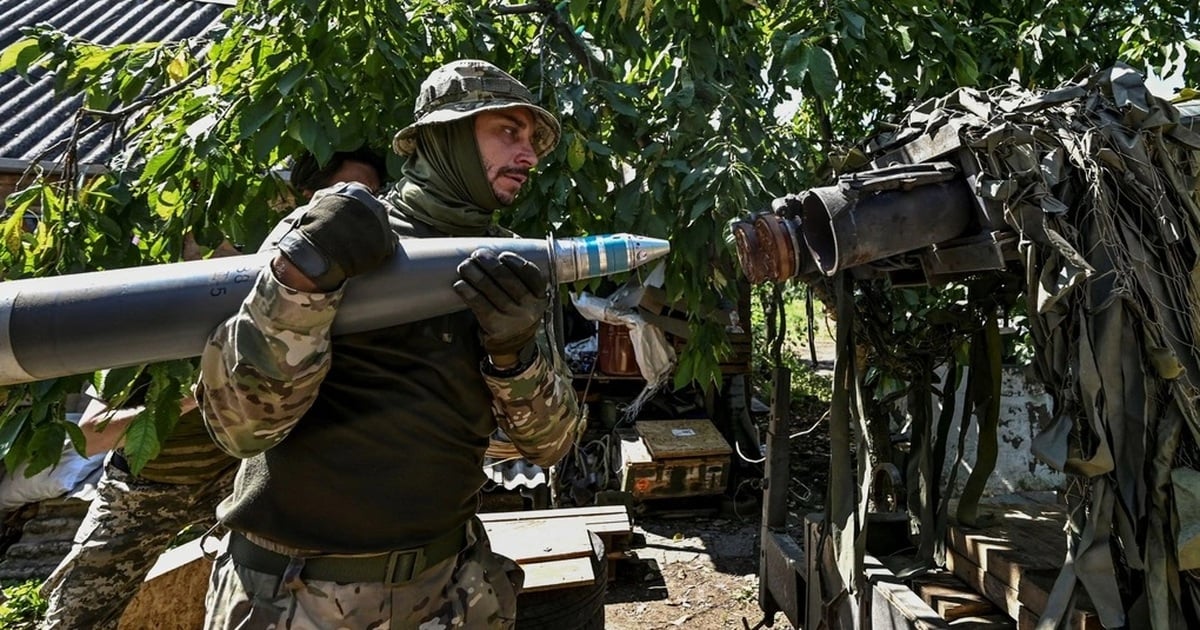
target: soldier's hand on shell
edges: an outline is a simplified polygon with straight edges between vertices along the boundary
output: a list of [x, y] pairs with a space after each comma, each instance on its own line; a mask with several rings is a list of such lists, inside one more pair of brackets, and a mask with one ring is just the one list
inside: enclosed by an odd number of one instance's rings
[[390, 227], [386, 207], [374, 197], [366, 186], [355, 182], [348, 182], [323, 190], [279, 242], [279, 251], [323, 291], [335, 290], [345, 279], [377, 269], [396, 249], [396, 238]]
[[484, 349], [492, 356], [516, 354], [534, 340], [540, 322], [548, 306], [547, 277], [538, 266], [517, 254], [510, 252], [496, 253], [487, 249], [478, 249], [457, 267], [460, 278], [452, 287], [474, 313], [482, 329]]

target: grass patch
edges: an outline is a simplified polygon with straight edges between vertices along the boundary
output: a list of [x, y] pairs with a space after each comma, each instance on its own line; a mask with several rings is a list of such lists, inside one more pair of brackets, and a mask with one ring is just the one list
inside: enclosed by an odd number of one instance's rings
[[9, 581], [2, 583], [2, 590], [0, 596], [0, 627], [9, 630], [31, 630], [36, 628], [47, 610], [47, 601], [40, 595], [41, 580], [32, 579], [22, 582]]

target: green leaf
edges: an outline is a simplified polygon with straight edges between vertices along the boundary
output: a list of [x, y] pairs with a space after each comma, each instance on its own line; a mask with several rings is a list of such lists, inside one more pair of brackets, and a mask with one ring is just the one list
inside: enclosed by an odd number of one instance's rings
[[596, 154], [606, 156], [612, 155], [612, 150], [607, 146], [598, 142], [592, 141], [587, 141], [587, 148]]
[[82, 456], [86, 454], [86, 438], [79, 426], [71, 422], [64, 422], [63, 427], [70, 442], [75, 451]]
[[320, 163], [326, 163], [332, 154], [332, 148], [328, 136], [320, 123], [311, 115], [302, 111], [293, 121], [296, 126], [296, 133], [291, 134], [293, 129], [289, 128], [289, 133], [301, 141], [304, 147], [309, 150]]
[[123, 407], [134, 391], [134, 386], [144, 370], [144, 366], [130, 366], [128, 367], [116, 368], [97, 373], [93, 383], [97, 391], [98, 397], [113, 407]]
[[105, 236], [114, 241], [119, 241], [122, 236], [122, 227], [115, 219], [102, 213], [97, 213], [94, 219], [99, 229]]
[[852, 37], [858, 39], [863, 39], [865, 34], [865, 27], [866, 21], [863, 16], [847, 8], [841, 7], [839, 10], [845, 22], [847, 33]]
[[699, 198], [693, 205], [689, 215], [688, 222], [692, 223], [715, 205], [716, 199], [713, 195], [706, 195]]
[[237, 125], [239, 132], [239, 139], [246, 139], [261, 131], [264, 126], [269, 119], [280, 114], [278, 95], [271, 93], [245, 107], [237, 119]]
[[569, 14], [572, 20], [576, 22], [582, 22], [590, 13], [589, 9], [591, 4], [590, 0], [570, 0], [569, 10]]
[[900, 37], [900, 48], [902, 52], [909, 53], [913, 51], [914, 46], [914, 42], [908, 25], [901, 25], [896, 27], [896, 31]]
[[295, 65], [288, 70], [279, 80], [277, 86], [278, 92], [284, 96], [289, 95], [295, 85], [299, 80], [307, 75], [308, 69], [306, 65]]
[[287, 119], [283, 112], [274, 111], [261, 128], [254, 134], [253, 143], [253, 153], [255, 160], [261, 163], [267, 162], [272, 152], [277, 146], [286, 129]]
[[693, 37], [689, 51], [689, 60], [697, 76], [703, 77], [707, 76], [712, 70], [718, 67], [718, 63], [715, 50], [712, 43], [706, 38], [694, 39]]
[[[32, 438], [32, 432], [28, 421], [32, 415], [30, 407], [26, 406], [16, 413], [21, 420], [26, 426], [15, 435], [11, 440], [7, 442], [4, 457], [4, 464], [7, 470], [16, 470], [17, 466], [27, 460], [29, 455], [28, 446]], [[21, 391], [19, 395], [24, 395], [26, 391]]]
[[[28, 446], [29, 458], [25, 472], [26, 477], [32, 476], [58, 463], [62, 456], [65, 438], [65, 430], [61, 423], [41, 423], [35, 426]], [[31, 415], [35, 417], [39, 415], [35, 404], [35, 408]]]
[[792, 33], [785, 41], [780, 53], [780, 57], [787, 63], [790, 63], [793, 57], [802, 57], [804, 48], [802, 47], [805, 43], [805, 37], [803, 33]]
[[18, 410], [14, 413], [4, 415], [0, 420], [0, 457], [6, 457], [21, 431], [25, 426], [29, 418], [29, 410], [27, 407]]
[[641, 194], [642, 180], [634, 179], [622, 187], [618, 193], [614, 202], [615, 206], [614, 227], [619, 230], [631, 230], [634, 221], [639, 213]]
[[608, 94], [609, 98], [607, 102], [612, 109], [623, 116], [636, 117], [640, 114], [637, 108], [627, 102], [623, 96], [610, 92]]
[[701, 177], [708, 175], [712, 171], [708, 168], [701, 169], [696, 168], [690, 171], [684, 178], [680, 184], [679, 190], [682, 194], [694, 186]]
[[176, 170], [177, 164], [182, 158], [183, 148], [179, 146], [175, 146], [154, 153], [147, 162], [139, 177], [140, 180], [147, 182], [157, 181], [160, 177], [160, 173], [169, 174]]
[[209, 133], [219, 120], [215, 114], [208, 114], [193, 122], [186, 128], [185, 133], [189, 138], [198, 141], [208, 136]]
[[671, 101], [673, 106], [682, 109], [690, 108], [693, 103], [695, 95], [695, 85], [689, 72], [680, 71], [679, 89], [672, 92], [668, 97]]
[[830, 52], [818, 45], [807, 49], [808, 59], [809, 77], [816, 94], [824, 100], [829, 102], [835, 96], [838, 83], [838, 74], [834, 64], [834, 59]]
[[978, 79], [978, 68], [974, 59], [970, 53], [960, 51], [956, 54], [955, 73], [956, 79], [959, 85], [968, 86], [972, 86], [976, 84]]
[[158, 455], [161, 445], [153, 415], [148, 407], [147, 410], [137, 415], [131, 422], [125, 434], [125, 451], [132, 472], [140, 472], [146, 463]]
[[573, 171], [577, 171], [584, 166], [586, 159], [586, 150], [582, 137], [576, 134], [573, 137], [568, 147], [567, 154], [568, 167]]
[[11, 44], [0, 52], [0, 74], [15, 69], [23, 73], [29, 70], [29, 65], [42, 54], [37, 37], [25, 37]]

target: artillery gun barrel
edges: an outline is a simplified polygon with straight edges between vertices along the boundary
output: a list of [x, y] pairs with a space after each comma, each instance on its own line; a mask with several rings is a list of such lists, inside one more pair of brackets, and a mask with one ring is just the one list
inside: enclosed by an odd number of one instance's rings
[[[259, 273], [276, 254], [273, 250], [250, 255], [13, 281], [0, 283], [0, 387], [111, 368], [199, 356], [211, 331], [235, 312], [250, 291]], [[457, 265], [480, 247], [516, 252], [550, 273], [555, 282], [562, 283], [628, 271], [670, 252], [667, 241], [634, 235], [616, 234], [562, 239], [447, 238], [401, 240], [396, 253], [380, 270], [347, 280], [345, 298], [332, 327], [334, 335], [358, 332], [418, 321], [466, 308], [451, 286], [457, 279]]]

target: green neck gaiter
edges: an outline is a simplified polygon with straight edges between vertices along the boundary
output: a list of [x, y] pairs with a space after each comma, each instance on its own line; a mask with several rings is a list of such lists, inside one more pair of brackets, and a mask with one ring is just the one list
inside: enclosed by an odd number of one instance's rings
[[473, 117], [447, 123], [428, 125], [420, 129], [416, 151], [409, 157], [402, 170], [402, 178], [385, 197], [408, 217], [429, 225], [449, 236], [483, 236], [491, 224], [493, 212], [502, 206], [492, 189], [483, 166], [475, 138]]

